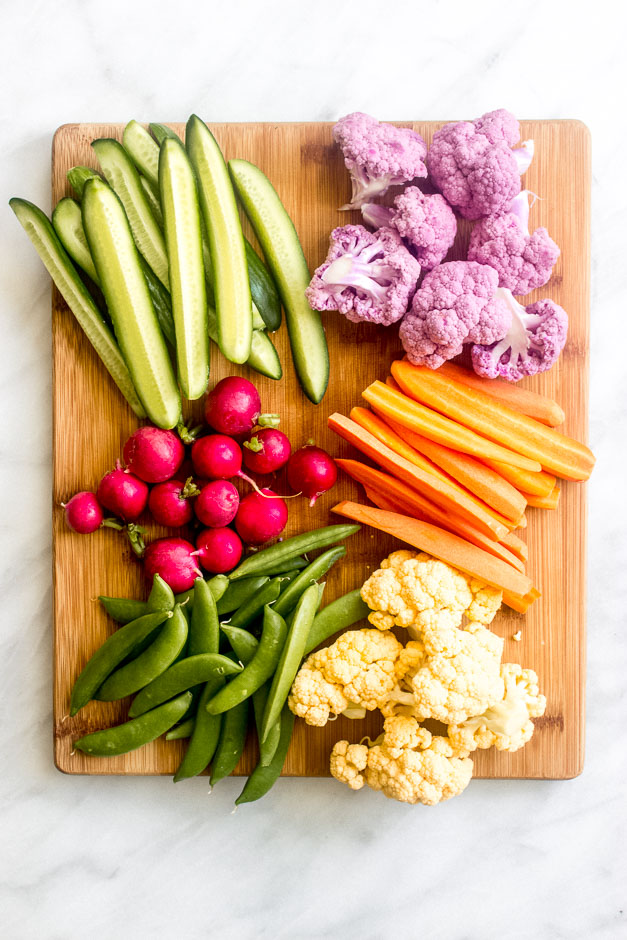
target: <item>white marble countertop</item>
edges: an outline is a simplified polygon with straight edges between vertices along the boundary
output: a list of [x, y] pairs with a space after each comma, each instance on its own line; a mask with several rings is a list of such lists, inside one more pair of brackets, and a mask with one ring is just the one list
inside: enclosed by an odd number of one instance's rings
[[[521, 7], [499, 2], [359, 3], [325, 0], [303, 5], [280, 0], [215, 4], [148, 2], [6, 3], [1, 4], [4, 37], [0, 87], [0, 224], [2, 336], [0, 351], [2, 489], [1, 538], [3, 616], [0, 637], [0, 670], [3, 771], [0, 777], [0, 933], [9, 940], [208, 937], [390, 940], [397, 936], [449, 940], [627, 937], [625, 684], [626, 660], [627, 545], [624, 491], [627, 426], [625, 260], [625, 52], [615, 4], [532, 0]], [[590, 486], [588, 734], [584, 775], [568, 782], [474, 781], [463, 796], [437, 808], [407, 807], [370, 792], [352, 793], [331, 780], [283, 780], [261, 803], [230, 813], [238, 781], [226, 781], [209, 797], [205, 778], [173, 791], [171, 779], [67, 777], [54, 770], [51, 747], [50, 355], [48, 278], [6, 204], [17, 193], [49, 207], [49, 147], [55, 127], [69, 121], [183, 120], [194, 110], [213, 120], [330, 120], [357, 108], [386, 118], [467, 119], [504, 105], [523, 118], [581, 118], [591, 128], [594, 158], [591, 443], [599, 460]]]

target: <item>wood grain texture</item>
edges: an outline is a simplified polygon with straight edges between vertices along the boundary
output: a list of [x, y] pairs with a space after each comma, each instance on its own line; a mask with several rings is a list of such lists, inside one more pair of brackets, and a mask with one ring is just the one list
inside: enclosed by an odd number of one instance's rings
[[[118, 534], [106, 529], [86, 538], [66, 529], [60, 504], [80, 489], [93, 488], [121, 454], [123, 441], [138, 424], [55, 289], [52, 313], [54, 377], [54, 745], [56, 766], [64, 772], [82, 774], [173, 774], [183, 753], [183, 743], [160, 741], [122, 757], [96, 760], [72, 750], [72, 741], [85, 733], [124, 720], [127, 703], [91, 703], [74, 718], [68, 718], [71, 685], [87, 659], [115, 627], [99, 607], [96, 595], [146, 596], [140, 568]], [[504, 659], [535, 668], [548, 699], [547, 714], [537, 722], [533, 740], [513, 756], [493, 750], [476, 755], [476, 777], [570, 778], [582, 771], [584, 750], [586, 486], [565, 483], [558, 511], [528, 510], [529, 573], [543, 595], [524, 618], [504, 608], [491, 627], [505, 639]], [[571, 316], [568, 342], [560, 361], [549, 373], [529, 381], [529, 386], [556, 398], [567, 413], [565, 432], [584, 442], [587, 438], [589, 325], [590, 142], [587, 128], [577, 121], [523, 122], [522, 136], [536, 141], [536, 155], [524, 185], [541, 196], [531, 212], [532, 226], [546, 225], [562, 251], [549, 286], [529, 296], [527, 303], [547, 295], [563, 306]], [[330, 229], [359, 217], [336, 211], [349, 197], [349, 178], [331, 136], [331, 124], [211, 124], [226, 157], [250, 158], [268, 174], [294, 221], [311, 270], [325, 257]], [[310, 438], [337, 455], [354, 456], [352, 449], [327, 431], [326, 418], [333, 410], [347, 414], [369, 382], [385, 378], [390, 363], [400, 352], [397, 330], [353, 325], [337, 314], [325, 317], [332, 375], [327, 395], [317, 408], [301, 394], [291, 364], [285, 326], [274, 336], [286, 374], [279, 384], [251, 374], [261, 392], [264, 410], [281, 412], [282, 425], [296, 448]], [[380, 720], [372, 715], [360, 723], [341, 719], [319, 730], [298, 721], [285, 769], [287, 775], [327, 775], [331, 744], [344, 736], [354, 741], [379, 732]], [[72, 164], [97, 165], [89, 142], [103, 136], [121, 137], [122, 125], [67, 125], [58, 129], [53, 142], [52, 204], [70, 192], [64, 175]], [[348, 543], [348, 557], [328, 575], [325, 602], [359, 585], [398, 542], [365, 529]], [[358, 485], [342, 477], [332, 494], [322, 497], [311, 511], [304, 500], [291, 501], [288, 534], [333, 522], [328, 509], [339, 499], [364, 498]], [[211, 382], [234, 372], [249, 373], [226, 363], [213, 347]], [[236, 772], [247, 773], [254, 766], [257, 751], [252, 740]], [[463, 224], [451, 257], [463, 258], [470, 228]], [[439, 123], [412, 124], [429, 142]], [[199, 418], [201, 406], [197, 403], [185, 413]], [[153, 526], [151, 535], [166, 534]], [[520, 643], [512, 638], [521, 629]], [[182, 134], [184, 125], [172, 125]]]

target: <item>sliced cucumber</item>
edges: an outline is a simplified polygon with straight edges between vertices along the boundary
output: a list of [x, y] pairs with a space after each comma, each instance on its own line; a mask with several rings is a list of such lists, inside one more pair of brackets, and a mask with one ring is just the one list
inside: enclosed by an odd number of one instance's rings
[[86, 183], [89, 179], [97, 178], [101, 179], [100, 175], [93, 169], [83, 166], [75, 166], [69, 169], [66, 175], [69, 182], [75, 191], [79, 198], [82, 198], [83, 190]]
[[150, 130], [155, 138], [158, 145], [160, 146], [164, 139], [169, 138], [176, 139], [180, 139], [176, 133], [171, 128], [164, 124], [156, 123], [149, 123]]
[[272, 379], [277, 380], [282, 379], [282, 366], [277, 352], [273, 344], [265, 331], [259, 330], [254, 330], [252, 335], [251, 352], [246, 364], [256, 371]]
[[121, 350], [138, 393], [149, 417], [158, 427], [171, 428], [177, 424], [181, 413], [181, 403], [172, 367], [165, 342], [159, 326], [128, 221], [121, 202], [111, 188], [101, 180], [91, 179], [84, 187], [82, 209], [84, 229]]
[[139, 171], [154, 187], [155, 192], [158, 192], [159, 182], [158, 176], [159, 156], [159, 146], [144, 127], [132, 119], [124, 128], [122, 140], [124, 148]]
[[137, 254], [143, 271], [160, 328], [168, 343], [175, 349], [176, 344], [175, 329], [171, 305], [171, 298], [169, 293], [163, 286], [143, 257]]
[[301, 246], [293, 224], [273, 186], [263, 172], [247, 161], [238, 159], [229, 161], [229, 168], [236, 190], [254, 230], [278, 289], [285, 311], [291, 348], [297, 375], [307, 397], [314, 403], [320, 402], [326, 391], [329, 375], [328, 350], [324, 331], [319, 313], [311, 309], [305, 298], [305, 290], [309, 283], [310, 276]]
[[59, 239], [70, 257], [82, 270], [86, 272], [93, 282], [98, 285], [99, 281], [83, 228], [81, 210], [79, 205], [73, 198], [65, 197], [59, 201], [52, 214], [52, 223]]
[[158, 197], [149, 181], [144, 177], [140, 175], [140, 182], [157, 223], [162, 231], [164, 225], [161, 205]]
[[265, 322], [261, 316], [257, 307], [253, 303], [252, 308], [252, 321], [253, 331], [265, 330], [266, 327]]
[[281, 302], [275, 285], [266, 267], [248, 240], [245, 238], [245, 247], [251, 293], [253, 302], [264, 321], [265, 325], [270, 332], [275, 332], [281, 325]]
[[56, 234], [51, 223], [42, 211], [30, 202], [17, 198], [12, 198], [10, 205], [34, 246], [62, 296], [105, 366], [137, 417], [142, 418], [147, 416], [135, 389], [131, 375], [113, 335], [105, 323], [92, 298]]
[[169, 287], [168, 260], [164, 237], [154, 216], [140, 180], [139, 174], [123, 147], [117, 140], [104, 138], [92, 141], [92, 146], [97, 156], [107, 180], [123, 205], [137, 248], [167, 289]]
[[207, 330], [207, 311], [200, 217], [194, 174], [182, 142], [167, 138], [161, 146], [159, 161], [159, 180], [170, 272], [170, 290], [175, 327], [178, 376], [182, 392], [187, 399], [196, 400], [206, 392], [209, 374], [209, 338]]
[[193, 114], [186, 126], [186, 145], [198, 182], [199, 198], [209, 243], [218, 327], [219, 346], [224, 356], [234, 363], [246, 363], [251, 351], [252, 333], [251, 297], [243, 235], [235, 196], [226, 165], [218, 144], [206, 125]]

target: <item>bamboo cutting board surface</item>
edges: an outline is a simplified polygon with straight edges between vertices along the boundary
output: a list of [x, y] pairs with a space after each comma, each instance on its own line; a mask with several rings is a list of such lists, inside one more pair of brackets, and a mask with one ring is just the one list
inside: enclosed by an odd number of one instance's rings
[[[161, 740], [119, 758], [93, 759], [73, 750], [72, 742], [83, 734], [125, 720], [127, 703], [91, 703], [73, 718], [69, 718], [70, 688], [86, 660], [116, 627], [97, 603], [97, 595], [146, 597], [141, 570], [120, 534], [108, 529], [83, 537], [67, 530], [60, 505], [81, 489], [93, 489], [121, 455], [123, 442], [138, 424], [55, 289], [52, 302], [54, 429], [54, 745], [56, 766], [63, 772], [81, 774], [173, 774], [183, 754], [183, 743]], [[583, 767], [586, 583], [586, 486], [565, 482], [558, 511], [528, 510], [528, 528], [522, 533], [529, 545], [529, 573], [543, 595], [524, 617], [503, 607], [491, 628], [505, 639], [504, 659], [536, 669], [549, 704], [530, 744], [515, 754], [479, 751], [475, 758], [475, 777], [571, 778]], [[522, 139], [534, 138], [537, 153], [523, 184], [541, 197], [531, 211], [531, 226], [545, 225], [562, 250], [549, 285], [527, 298], [527, 303], [547, 295], [565, 308], [570, 317], [569, 338], [561, 359], [549, 373], [527, 381], [528, 386], [556, 398], [567, 414], [564, 431], [581, 441], [587, 440], [589, 319], [590, 145], [588, 128], [576, 121], [543, 121], [522, 123]], [[325, 258], [330, 230], [336, 225], [359, 221], [358, 215], [337, 212], [350, 193], [349, 176], [332, 141], [331, 124], [210, 124], [226, 156], [250, 159], [268, 174], [295, 223], [311, 270]], [[339, 314], [324, 315], [332, 367], [329, 389], [320, 406], [311, 405], [300, 391], [291, 363], [285, 325], [274, 336], [284, 369], [284, 379], [277, 383], [252, 373], [266, 411], [279, 412], [294, 449], [311, 438], [337, 456], [355, 456], [350, 447], [326, 430], [326, 417], [335, 410], [347, 414], [369, 382], [385, 378], [390, 362], [401, 352], [397, 329], [350, 324]], [[328, 775], [328, 756], [336, 739], [356, 740], [379, 733], [380, 718], [371, 714], [363, 721], [337, 720], [318, 730], [298, 720], [284, 773], [301, 776]], [[69, 193], [65, 172], [74, 164], [97, 165], [90, 143], [95, 137], [121, 137], [122, 125], [69, 124], [56, 131], [52, 156], [52, 202]], [[366, 528], [347, 542], [348, 554], [328, 575], [324, 604], [357, 586], [391, 550], [403, 546]], [[359, 486], [341, 476], [334, 490], [309, 509], [304, 499], [291, 500], [287, 535], [340, 520], [328, 511], [339, 499], [364, 499]], [[249, 376], [248, 369], [231, 366], [212, 348], [211, 383], [236, 372]], [[251, 737], [237, 773], [249, 773], [256, 761], [256, 746]], [[463, 258], [470, 228], [463, 224], [451, 257]], [[429, 142], [439, 123], [416, 123], [412, 125]], [[197, 403], [185, 410], [186, 417], [201, 418], [203, 406]], [[273, 484], [279, 492], [289, 492], [281, 475]], [[168, 534], [152, 526], [151, 537]], [[184, 125], [173, 125], [182, 136]]]

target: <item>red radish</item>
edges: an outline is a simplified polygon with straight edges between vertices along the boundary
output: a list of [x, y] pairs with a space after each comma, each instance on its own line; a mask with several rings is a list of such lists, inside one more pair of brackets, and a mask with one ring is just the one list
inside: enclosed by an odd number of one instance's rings
[[232, 529], [225, 527], [208, 528], [201, 531], [196, 539], [197, 549], [195, 553], [199, 559], [200, 563], [205, 570], [213, 574], [223, 574], [232, 570], [240, 561], [243, 550], [242, 542], [238, 536]]
[[134, 521], [143, 513], [147, 503], [149, 490], [147, 484], [130, 472], [122, 470], [118, 463], [114, 470], [106, 474], [101, 480], [97, 490], [97, 499], [101, 505], [128, 523]]
[[194, 510], [197, 517], [203, 525], [211, 527], [223, 527], [229, 525], [235, 517], [239, 506], [239, 493], [233, 484], [224, 480], [216, 480], [203, 487], [195, 502]]
[[193, 467], [196, 475], [206, 479], [229, 479], [240, 474], [242, 462], [242, 452], [238, 443], [222, 433], [202, 437], [194, 443], [191, 451]]
[[284, 530], [288, 517], [288, 510], [285, 501], [271, 490], [266, 488], [249, 494], [242, 499], [235, 519], [235, 525], [238, 533], [246, 544], [256, 546], [264, 543], [278, 536]]
[[208, 395], [205, 402], [205, 416], [208, 424], [218, 432], [231, 435], [246, 434], [254, 427], [261, 412], [260, 398], [256, 387], [249, 380], [236, 376], [232, 376], [221, 379]]
[[293, 453], [288, 462], [287, 469], [288, 484], [296, 491], [301, 493], [310, 500], [309, 506], [313, 506], [319, 496], [333, 487], [337, 478], [337, 468], [334, 461], [327, 452], [309, 443]]
[[174, 432], [150, 426], [144, 426], [135, 431], [126, 442], [123, 449], [123, 456], [127, 468], [144, 481], [150, 483], [158, 483], [171, 479], [177, 472], [183, 461], [185, 454], [182, 442]]
[[177, 537], [159, 539], [152, 542], [147, 546], [144, 556], [144, 572], [146, 577], [150, 582], [157, 573], [171, 587], [174, 593], [181, 593], [190, 589], [193, 585], [195, 579], [201, 575], [195, 556], [194, 546], [186, 540]]
[[103, 511], [94, 493], [87, 491], [83, 491], [76, 494], [65, 504], [61, 504], [65, 511], [66, 522], [70, 529], [81, 534], [88, 534], [97, 530], [103, 522]]
[[148, 507], [154, 519], [158, 524], [170, 527], [178, 527], [188, 524], [193, 517], [192, 498], [198, 495], [199, 491], [190, 478], [184, 483], [179, 480], [170, 480], [157, 484], [151, 489], [148, 501]]
[[246, 466], [250, 471], [262, 474], [268, 474], [276, 471], [286, 464], [291, 454], [291, 447], [287, 436], [279, 430], [274, 428], [262, 428], [249, 436], [248, 440], [244, 442], [243, 451], [243, 459]]

